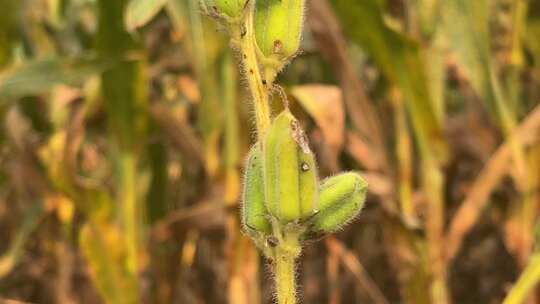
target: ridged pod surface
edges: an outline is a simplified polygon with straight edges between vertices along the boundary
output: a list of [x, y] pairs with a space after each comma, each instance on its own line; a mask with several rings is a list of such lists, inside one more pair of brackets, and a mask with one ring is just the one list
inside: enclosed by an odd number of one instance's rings
[[308, 146], [305, 136], [297, 121], [289, 111], [285, 110], [276, 117], [269, 129], [264, 142], [264, 170], [265, 194], [267, 210], [282, 223], [301, 220], [313, 215], [317, 209], [317, 170], [314, 157]]
[[337, 231], [353, 219], [360, 213], [365, 201], [367, 190], [367, 183], [359, 174], [352, 172], [347, 172], [327, 179], [322, 182], [319, 193], [319, 213], [313, 219], [314, 231], [323, 231], [328, 233]]
[[250, 232], [255, 231], [267, 234], [271, 232], [271, 225], [268, 219], [265, 201], [263, 171], [263, 165], [261, 148], [259, 143], [254, 145], [249, 153], [245, 169], [242, 210], [242, 222], [246, 231]]
[[305, 0], [258, 0], [256, 3], [256, 13], [255, 26], [257, 43], [262, 53], [267, 57], [274, 56], [281, 60], [292, 56], [298, 51], [302, 33], [305, 4]]

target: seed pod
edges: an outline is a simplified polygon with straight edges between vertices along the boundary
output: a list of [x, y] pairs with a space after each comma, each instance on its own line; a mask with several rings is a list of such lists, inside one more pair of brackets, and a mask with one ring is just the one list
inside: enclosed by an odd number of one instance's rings
[[246, 0], [203, 0], [207, 8], [208, 9], [212, 10], [216, 13], [220, 14], [225, 15], [232, 18], [240, 17], [246, 2]]
[[266, 135], [264, 149], [264, 172], [266, 205], [269, 212], [283, 223], [300, 220], [309, 217], [317, 210], [317, 180], [315, 160], [307, 144], [304, 133], [300, 128], [298, 122], [289, 111], [285, 110], [275, 118]]
[[319, 193], [319, 213], [313, 218], [314, 232], [323, 231], [329, 233], [337, 231], [357, 216], [361, 210], [364, 204], [367, 191], [367, 183], [358, 173], [348, 172], [326, 179], [322, 184]]
[[[302, 218], [308, 217], [317, 212], [318, 204], [318, 181], [317, 168], [314, 155], [308, 148], [304, 151], [302, 148], [298, 152], [299, 158], [300, 174], [299, 172], [300, 194], [300, 205]], [[307, 147], [307, 141], [304, 141], [305, 147]]]
[[266, 57], [276, 57], [279, 59], [286, 59], [292, 56], [298, 51], [303, 27], [303, 14], [305, 7], [305, 0], [258, 0], [256, 3], [256, 17], [255, 22], [256, 38], [259, 49]]
[[267, 217], [267, 213], [264, 196], [264, 186], [261, 150], [260, 144], [256, 143], [252, 148], [249, 154], [245, 169], [242, 211], [242, 220], [245, 230], [250, 231], [256, 231], [267, 234], [271, 232], [271, 225]]

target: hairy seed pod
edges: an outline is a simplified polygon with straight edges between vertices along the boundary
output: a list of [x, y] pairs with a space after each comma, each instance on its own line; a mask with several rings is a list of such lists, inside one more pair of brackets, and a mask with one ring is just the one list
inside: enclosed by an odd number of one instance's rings
[[298, 150], [300, 171], [299, 173], [300, 193], [300, 199], [301, 217], [303, 218], [311, 216], [318, 211], [318, 179], [317, 168], [314, 155], [308, 148], [306, 150], [302, 149], [302, 146], [307, 147], [307, 141], [302, 141], [300, 152]]
[[246, 231], [256, 231], [267, 234], [271, 232], [271, 225], [268, 219], [265, 203], [264, 192], [263, 166], [260, 143], [256, 143], [252, 148], [249, 154], [245, 169], [242, 211], [242, 221]]
[[205, 5], [206, 5], [207, 9], [212, 10], [216, 13], [228, 16], [228, 17], [235, 18], [242, 16], [242, 11], [245, 5], [246, 0], [203, 0]]
[[317, 182], [316, 167], [314, 157], [307, 144], [307, 140], [297, 121], [289, 111], [285, 110], [275, 118], [266, 135], [264, 149], [264, 172], [266, 205], [269, 212], [283, 223], [304, 219], [313, 215], [317, 207]]
[[319, 213], [313, 219], [314, 231], [323, 231], [328, 233], [335, 232], [352, 220], [360, 213], [365, 201], [367, 190], [367, 183], [359, 174], [352, 172], [347, 172], [327, 179], [322, 182], [319, 193]]
[[278, 59], [286, 59], [296, 54], [299, 48], [303, 26], [303, 18], [305, 6], [305, 0], [258, 0], [256, 3], [256, 13], [255, 26], [257, 43], [262, 53], [267, 57], [275, 57]]

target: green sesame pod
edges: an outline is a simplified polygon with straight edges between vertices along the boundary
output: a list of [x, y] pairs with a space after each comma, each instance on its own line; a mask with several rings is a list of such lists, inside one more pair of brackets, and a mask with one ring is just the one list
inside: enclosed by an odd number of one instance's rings
[[236, 18], [242, 16], [242, 11], [245, 5], [246, 0], [203, 0], [208, 9], [215, 10], [217, 13], [225, 15], [232, 18]]
[[313, 219], [313, 230], [318, 232], [322, 231], [328, 233], [335, 232], [352, 220], [360, 213], [365, 201], [367, 190], [367, 183], [358, 173], [348, 172], [327, 179], [321, 184], [319, 195], [319, 213]]
[[317, 169], [314, 155], [307, 147], [307, 143], [304, 142], [306, 149], [300, 149], [299, 153], [300, 175], [299, 179], [300, 181], [300, 200], [301, 214], [302, 218], [306, 218], [312, 216], [318, 208], [318, 180]]
[[256, 3], [256, 17], [255, 22], [256, 38], [258, 46], [263, 55], [267, 57], [275, 57], [278, 59], [286, 59], [295, 55], [299, 48], [303, 26], [305, 4], [305, 0], [258, 0]]
[[299, 219], [301, 214], [300, 212], [299, 173], [298, 146], [293, 136], [293, 130], [292, 126], [297, 124], [296, 120], [289, 111], [284, 111], [276, 117], [269, 129], [265, 140], [264, 161], [264, 174], [267, 209], [270, 213], [284, 223]]
[[264, 194], [264, 186], [261, 149], [260, 144], [256, 143], [252, 148], [249, 154], [245, 169], [242, 211], [242, 221], [246, 231], [256, 231], [267, 234], [271, 232], [271, 225], [267, 217]]

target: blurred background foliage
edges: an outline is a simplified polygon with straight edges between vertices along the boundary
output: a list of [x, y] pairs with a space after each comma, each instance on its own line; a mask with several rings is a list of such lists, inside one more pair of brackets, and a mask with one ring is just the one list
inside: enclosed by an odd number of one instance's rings
[[[200, 14], [198, 0], [0, 0], [0, 298], [41, 303], [271, 303], [272, 297], [270, 274], [250, 241], [240, 232], [238, 217], [243, 159], [254, 139], [253, 120], [244, 83], [224, 33], [208, 18]], [[306, 248], [298, 278], [305, 303], [501, 303], [539, 303], [540, 255], [535, 239], [540, 201], [540, 0], [309, 0], [302, 51], [279, 78], [291, 102], [292, 109], [307, 131], [324, 177], [342, 170], [360, 170], [371, 184], [367, 207], [357, 221], [334, 237], [327, 237]]]

